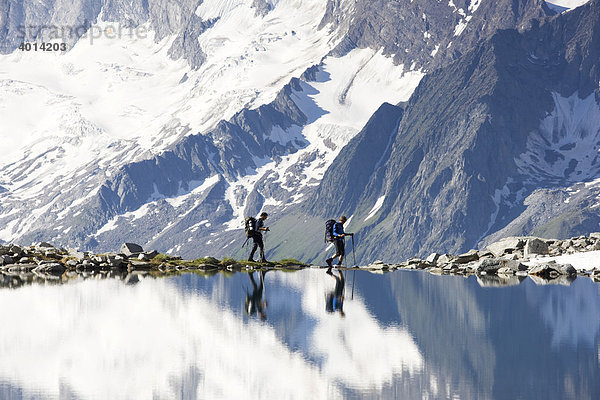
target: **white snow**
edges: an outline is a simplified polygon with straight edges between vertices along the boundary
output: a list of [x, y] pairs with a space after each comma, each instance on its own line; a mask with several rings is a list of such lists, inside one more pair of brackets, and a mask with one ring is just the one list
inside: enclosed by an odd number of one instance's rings
[[[192, 71], [185, 60], [172, 60], [167, 54], [174, 37], [168, 37], [156, 44], [153, 32], [148, 32], [147, 38], [125, 36], [118, 39], [103, 37], [93, 40], [80, 40], [68, 53], [20, 52], [0, 56], [0, 141], [3, 145], [3, 156], [0, 160], [0, 177], [10, 193], [2, 198], [4, 209], [13, 209], [15, 204], [24, 204], [29, 210], [41, 196], [55, 200], [51, 208], [36, 205], [36, 209], [56, 214], [64, 210], [63, 204], [74, 186], [82, 191], [77, 198], [84, 198], [126, 163], [148, 158], [172, 145], [185, 135], [206, 132], [222, 119], [228, 119], [244, 107], [254, 108], [271, 101], [288, 81], [319, 61], [339, 42], [340, 36], [329, 28], [317, 29], [327, 4], [319, 0], [282, 0], [269, 2], [276, 7], [265, 17], [255, 15], [250, 1], [206, 0], [196, 12], [204, 17], [220, 16], [216, 24], [197, 38], [208, 58], [198, 70]], [[23, 232], [26, 227], [20, 221], [12, 232]], [[273, 139], [282, 140], [282, 134], [273, 131]], [[100, 22], [94, 28], [106, 28], [108, 23]], [[345, 0], [341, 6], [348, 7], [350, 2]], [[76, 177], [85, 178], [85, 185]], [[186, 73], [187, 81], [180, 83]]]
[[453, 12], [457, 12], [458, 10], [457, 6], [454, 4], [453, 0], [449, 0], [448, 5], [449, 7], [453, 8]]
[[569, 254], [553, 257], [542, 257], [532, 258], [530, 261], [523, 263], [530, 266], [537, 265], [551, 261], [555, 261], [559, 264], [570, 264], [579, 271], [589, 271], [595, 269], [600, 269], [600, 251], [591, 251], [587, 252], [584, 252]]
[[132, 222], [140, 219], [147, 215], [150, 209], [151, 203], [146, 203], [134, 211], [128, 212], [118, 215], [110, 220], [95, 233], [94, 236], [97, 236], [101, 234], [118, 228], [119, 222]]
[[455, 27], [454, 32], [454, 36], [459, 36], [463, 32], [467, 25], [470, 20], [471, 20], [472, 16], [470, 15], [459, 21], [459, 22]]
[[[297, 125], [286, 130], [276, 129], [275, 139], [280, 142], [288, 142], [292, 139], [301, 138], [308, 141], [309, 145], [290, 155], [282, 157], [277, 162], [268, 160], [254, 160], [258, 168], [230, 184], [226, 192], [226, 198], [234, 210], [232, 219], [224, 225], [229, 230], [240, 229], [246, 204], [246, 196], [238, 194], [249, 194], [264, 175], [274, 173], [278, 175], [277, 181], [282, 188], [293, 193], [307, 186], [316, 186], [341, 148], [345, 144], [360, 131], [374, 112], [384, 102], [395, 104], [408, 99], [424, 74], [419, 71], [406, 71], [403, 65], [394, 65], [392, 59], [383, 55], [382, 50], [377, 51], [370, 49], [355, 49], [343, 57], [329, 57], [325, 58], [314, 82], [301, 82], [302, 91], [294, 91], [292, 96], [293, 100], [308, 118], [309, 123], [301, 129]], [[286, 172], [289, 167], [297, 165], [302, 158], [315, 153], [317, 160], [303, 167], [300, 174]], [[292, 186], [286, 185], [286, 180], [290, 174], [301, 179]], [[334, 143], [335, 149], [329, 149], [325, 142]], [[272, 200], [267, 200], [266, 205], [274, 204]]]
[[580, 6], [585, 4], [590, 1], [588, 0], [546, 0], [547, 5], [553, 5], [564, 8], [569, 9], [569, 10]]
[[380, 197], [379, 197], [367, 216], [364, 220], [365, 221], [373, 217], [382, 206], [386, 196], [384, 195]]
[[592, 178], [596, 178], [600, 172], [600, 148], [597, 144], [600, 140], [600, 106], [596, 101], [593, 93], [584, 99], [580, 99], [577, 92], [567, 98], [553, 92], [555, 108], [540, 124], [540, 128], [529, 135], [526, 147], [526, 151], [515, 160], [520, 172], [529, 175], [534, 180], [543, 178], [548, 179], [561, 180], [566, 179], [570, 182], [579, 182]]
[[[165, 199], [169, 204], [175, 208], [178, 208], [184, 204], [191, 198], [193, 198], [204, 192], [208, 189], [212, 188], [220, 179], [219, 175], [214, 175], [201, 182], [193, 181], [189, 183], [190, 190], [188, 192], [184, 191], [180, 188], [179, 194], [177, 196]], [[160, 198], [166, 198], [161, 195]]]
[[478, 9], [480, 5], [482, 0], [473, 0], [469, 5], [468, 9], [469, 13], [473, 13]]

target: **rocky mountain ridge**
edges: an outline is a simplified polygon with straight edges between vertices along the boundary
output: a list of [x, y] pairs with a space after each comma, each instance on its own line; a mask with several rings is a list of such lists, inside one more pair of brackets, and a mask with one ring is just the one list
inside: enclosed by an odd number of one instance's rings
[[[322, 220], [343, 212], [355, 216], [348, 228], [360, 232], [359, 257], [365, 261], [383, 253], [392, 258], [426, 252], [433, 247], [455, 252], [487, 240], [504, 228], [502, 235], [530, 233], [531, 219], [519, 222], [526, 195], [544, 197], [540, 190], [553, 191], [559, 184], [521, 183], [534, 175], [523, 171], [540, 165], [527, 163], [540, 154], [525, 154], [526, 160], [518, 165], [510, 159], [528, 144], [527, 134], [539, 127], [539, 119], [563, 100], [549, 93], [550, 88], [565, 97], [577, 89], [580, 96], [594, 90], [597, 23], [594, 15], [598, 2], [556, 17], [543, 1], [451, 2], [329, 1], [324, 8], [319, 31], [327, 45], [306, 59], [306, 72], [289, 71], [277, 78], [269, 96], [258, 96], [201, 133], [175, 119], [163, 127], [161, 143], [173, 141], [164, 151], [150, 154], [116, 145], [111, 170], [103, 175], [106, 163], [91, 158], [85, 169], [78, 170], [86, 183], [70, 190], [52, 184], [26, 202], [18, 190], [36, 182], [20, 183], [41, 164], [54, 162], [52, 152], [1, 169], [0, 209], [1, 237], [26, 243], [47, 240], [101, 251], [114, 248], [128, 237], [162, 251], [192, 256], [200, 251], [217, 255], [235, 254], [243, 216], [267, 209], [279, 236], [270, 240], [271, 254], [311, 261], [321, 256], [325, 246], [312, 238], [321, 236]], [[0, 18], [12, 40], [22, 16], [44, 15], [56, 23], [100, 20], [142, 24], [149, 21], [159, 39], [170, 38], [169, 55], [183, 54], [192, 68], [179, 81], [182, 86], [197, 78], [191, 70], [203, 67], [231, 37], [226, 24], [235, 2], [203, 1], [175, 5], [113, 2], [101, 12], [78, 3], [69, 15], [52, 14], [52, 4], [24, 4], [20, 15], [15, 6]], [[548, 146], [548, 165], [569, 170], [570, 182], [583, 186], [580, 171], [560, 149], [571, 144], [567, 141]], [[262, 34], [240, 58], [225, 58], [229, 64], [242, 63], [256, 52], [270, 51], [270, 43], [302, 36], [295, 29], [279, 36]], [[251, 5], [257, 22], [274, 18], [287, 2], [239, 2], [239, 8]], [[501, 168], [483, 155], [501, 149]], [[594, 231], [591, 214], [581, 226], [579, 233]], [[424, 72], [429, 73], [406, 103]], [[372, 92], [394, 89], [376, 99]], [[47, 7], [45, 12], [27, 14], [38, 7]], [[561, 228], [566, 236], [575, 226]], [[117, 161], [135, 153], [132, 161]], [[573, 211], [576, 203], [563, 203]], [[20, 226], [24, 217], [34, 220]]]
[[[327, 216], [342, 212], [355, 215], [347, 229], [361, 232], [362, 257], [372, 258], [379, 254], [394, 257], [425, 253], [429, 250], [439, 248], [459, 253], [508, 235], [547, 234], [584, 234], [597, 229], [598, 217], [590, 208], [596, 203], [600, 134], [596, 122], [600, 112], [598, 101], [600, 31], [599, 26], [600, 2], [596, 1], [521, 33], [513, 30], [501, 31], [455, 62], [424, 77], [407, 104], [396, 106], [396, 113], [403, 115], [396, 128], [364, 129], [349, 146], [341, 151], [333, 165], [356, 162], [365, 168], [328, 170], [307, 209], [310, 215]], [[390, 143], [387, 152], [370, 151], [369, 137], [376, 134], [382, 136], [381, 141]], [[352, 181], [353, 192], [358, 194], [345, 203], [333, 188], [342, 188]], [[575, 193], [578, 187], [584, 199], [570, 204], [567, 193]], [[558, 195], [539, 200], [553, 190], [567, 195], [557, 206]], [[360, 158], [356, 155], [355, 147], [361, 147]]]

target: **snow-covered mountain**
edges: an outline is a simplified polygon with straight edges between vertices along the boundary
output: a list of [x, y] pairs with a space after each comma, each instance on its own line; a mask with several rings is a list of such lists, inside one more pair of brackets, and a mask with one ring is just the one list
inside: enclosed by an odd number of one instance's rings
[[[436, 242], [421, 233], [401, 248], [385, 245], [385, 235], [399, 235], [398, 220], [438, 236], [428, 221], [440, 205], [421, 207], [422, 219], [403, 220], [403, 211], [422, 203], [417, 193], [401, 209], [389, 207], [399, 192], [387, 190], [403, 184], [391, 178], [409, 153], [393, 139], [415, 132], [403, 122], [412, 115], [439, 118], [433, 93], [451, 99], [449, 106], [473, 94], [469, 76], [457, 70], [469, 60], [475, 65], [471, 50], [497, 38], [498, 29], [517, 29], [527, 41], [553, 18], [577, 26], [580, 9], [552, 17], [557, 11], [541, 0], [507, 1], [479, 1], [299, 0], [111, 1], [91, 0], [66, 7], [60, 2], [10, 1], [0, 8], [0, 91], [2, 157], [0, 161], [0, 240], [22, 242], [49, 240], [61, 245], [111, 250], [125, 240], [188, 256], [236, 254], [242, 241], [241, 220], [263, 209], [271, 213], [275, 238], [268, 244], [276, 255], [312, 259], [324, 248], [320, 241], [323, 216], [342, 213], [356, 216], [349, 227], [372, 233], [363, 257], [404, 255], [436, 243], [450, 250], [466, 247], [519, 221], [514, 208], [530, 193], [513, 187], [508, 179], [477, 194], [485, 207], [476, 226], [461, 225]], [[571, 185], [598, 177], [590, 158], [590, 135], [566, 128], [558, 141], [547, 141], [550, 130], [539, 129], [523, 145], [515, 165], [529, 180], [531, 168], [544, 168], [548, 177], [526, 183], [531, 187], [555, 190], [565, 179], [548, 186], [552, 177], [568, 168]], [[561, 120], [573, 127], [593, 127], [597, 104], [590, 90], [581, 103], [557, 87], [554, 110], [543, 100], [548, 113], [538, 125], [547, 128]], [[48, 41], [52, 37], [47, 21], [58, 27], [85, 27], [63, 40], [69, 47], [67, 52], [20, 51], [21, 41]], [[527, 61], [543, 70], [550, 54], [532, 52]], [[445, 77], [468, 79], [446, 91]], [[583, 153], [590, 162], [572, 166], [571, 158]], [[458, 122], [444, 132], [449, 138], [462, 128]], [[499, 211], [511, 201], [516, 204], [508, 214]], [[454, 158], [448, 147], [437, 157]], [[545, 165], [531, 162], [543, 153]], [[597, 37], [597, 23], [586, 35]], [[469, 178], [456, 186], [467, 190]], [[566, 43], [558, 39], [553, 51]], [[501, 218], [511, 218], [501, 224], [493, 222]], [[446, 126], [453, 118], [437, 121]], [[575, 69], [564, 74], [575, 78]], [[352, 161], [342, 169], [344, 158]], [[537, 227], [523, 223], [521, 229]]]

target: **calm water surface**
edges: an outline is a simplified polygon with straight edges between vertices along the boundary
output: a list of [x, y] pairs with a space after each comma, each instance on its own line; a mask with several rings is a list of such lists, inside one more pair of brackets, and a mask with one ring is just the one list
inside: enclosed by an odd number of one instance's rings
[[528, 278], [509, 287], [491, 287], [475, 277], [440, 277], [421, 272], [399, 271], [383, 275], [348, 271], [344, 282], [319, 268], [294, 272], [268, 271], [261, 288], [261, 273], [218, 274], [211, 277], [189, 274], [169, 278], [113, 279], [82, 279], [60, 285], [40, 284], [0, 289], [2, 324], [0, 331], [0, 399], [309, 399], [342, 398], [455, 399], [600, 399], [600, 285], [580, 277], [569, 286], [540, 285]]

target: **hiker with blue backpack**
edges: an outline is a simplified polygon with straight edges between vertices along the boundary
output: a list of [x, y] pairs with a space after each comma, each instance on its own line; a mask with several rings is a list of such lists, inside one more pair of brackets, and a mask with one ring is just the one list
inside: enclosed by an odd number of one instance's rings
[[265, 257], [264, 248], [264, 243], [263, 239], [262, 232], [269, 232], [269, 227], [264, 227], [264, 221], [267, 219], [268, 215], [266, 212], [262, 212], [258, 218], [250, 217], [245, 218], [245, 229], [247, 238], [247, 242], [251, 237], [253, 240], [253, 245], [248, 261], [255, 262], [253, 258], [257, 248], [260, 248], [260, 255], [261, 259], [260, 262], [264, 263], [268, 262]]
[[333, 267], [332, 263], [334, 259], [339, 257], [337, 266], [341, 266], [343, 264], [343, 260], [345, 255], [345, 236], [353, 236], [353, 233], [345, 233], [343, 226], [347, 219], [345, 216], [341, 216], [338, 221], [331, 219], [326, 222], [326, 241], [332, 242], [334, 244], [336, 252], [331, 258], [326, 259], [327, 266], [329, 267], [329, 271]]

